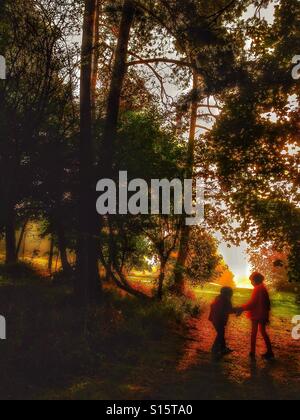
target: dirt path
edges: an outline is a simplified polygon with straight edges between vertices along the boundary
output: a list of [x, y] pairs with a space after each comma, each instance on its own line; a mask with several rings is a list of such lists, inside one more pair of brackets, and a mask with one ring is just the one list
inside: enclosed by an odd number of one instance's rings
[[[190, 321], [189, 326], [189, 331], [183, 340], [182, 333], [171, 334], [154, 343], [148, 343], [148, 352], [144, 361], [128, 361], [128, 366], [114, 362], [111, 366], [105, 365], [101, 375], [96, 374], [94, 378], [88, 377], [76, 382], [72, 388], [65, 389], [64, 393], [48, 394], [47, 398], [88, 399], [166, 400], [241, 400], [272, 399], [277, 400], [300, 399], [300, 341], [294, 341], [291, 336], [292, 325], [284, 319], [274, 318], [270, 330], [277, 360], [271, 363], [266, 362], [259, 358], [256, 364], [251, 363], [248, 357], [249, 349], [249, 336], [250, 328], [249, 321], [244, 317], [240, 318], [232, 317], [228, 330], [228, 345], [236, 351], [219, 362], [212, 361], [210, 350], [214, 337], [214, 332], [208, 320], [208, 311], [206, 310], [201, 317]], [[263, 353], [264, 349], [263, 343], [259, 339], [258, 354]]]
[[[199, 319], [190, 321], [190, 334], [177, 367], [177, 371], [173, 378], [173, 382], [169, 383], [169, 389], [173, 391], [173, 398], [206, 399], [300, 399], [300, 342], [292, 340], [291, 333], [292, 326], [285, 319], [273, 318], [270, 331], [276, 354], [277, 360], [271, 363], [266, 362], [259, 358], [256, 364], [251, 362], [248, 357], [249, 351], [249, 321], [244, 317], [240, 318], [232, 317], [228, 330], [228, 345], [236, 351], [231, 355], [226, 357], [221, 362], [213, 362], [209, 351], [214, 339], [214, 332], [208, 320], [207, 310]], [[258, 342], [258, 354], [265, 352], [262, 340]], [[167, 395], [172, 398], [171, 392]]]

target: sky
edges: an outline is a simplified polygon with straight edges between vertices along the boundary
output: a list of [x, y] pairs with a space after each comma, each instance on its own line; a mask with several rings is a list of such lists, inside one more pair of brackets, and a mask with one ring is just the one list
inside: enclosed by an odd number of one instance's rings
[[248, 259], [247, 250], [247, 244], [244, 242], [238, 247], [233, 246], [229, 248], [226, 242], [221, 241], [219, 248], [219, 250], [223, 257], [225, 262], [229, 267], [229, 268], [234, 274], [237, 285], [245, 285], [249, 284], [250, 286], [250, 281], [247, 280], [249, 277], [251, 269]]
[[[260, 14], [261, 18], [265, 18], [270, 24], [273, 23], [275, 6], [276, 6], [277, 0], [275, 0], [268, 8], [264, 9], [262, 9]], [[249, 7], [248, 11], [245, 16], [247, 18], [253, 16], [255, 10], [253, 7]]]

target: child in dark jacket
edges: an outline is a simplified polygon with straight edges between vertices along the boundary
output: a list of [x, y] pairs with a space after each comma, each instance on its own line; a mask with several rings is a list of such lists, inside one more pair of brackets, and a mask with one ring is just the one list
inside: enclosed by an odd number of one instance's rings
[[220, 294], [211, 305], [211, 309], [209, 319], [212, 323], [217, 333], [217, 336], [212, 349], [212, 353], [215, 355], [224, 355], [229, 354], [233, 351], [227, 347], [226, 342], [225, 333], [226, 335], [226, 328], [229, 318], [230, 314], [235, 314], [239, 315], [242, 311], [234, 308], [233, 309], [232, 301], [233, 293], [233, 289], [229, 287], [223, 287]]

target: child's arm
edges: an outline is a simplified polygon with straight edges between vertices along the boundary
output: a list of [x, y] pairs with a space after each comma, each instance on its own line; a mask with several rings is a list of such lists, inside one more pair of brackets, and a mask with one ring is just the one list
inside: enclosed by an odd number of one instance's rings
[[230, 305], [230, 309], [229, 313], [232, 314], [236, 314], [236, 315], [240, 313], [241, 308], [235, 307], [234, 308], [232, 304]]
[[238, 316], [236, 317], [240, 317], [244, 311], [245, 310], [241, 307], [236, 307], [238, 308], [234, 308], [234, 312], [235, 311], [234, 313]]

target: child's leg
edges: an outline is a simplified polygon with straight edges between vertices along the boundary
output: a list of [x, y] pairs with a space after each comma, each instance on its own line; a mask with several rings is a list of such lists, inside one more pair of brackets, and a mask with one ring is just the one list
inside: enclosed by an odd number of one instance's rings
[[274, 353], [273, 352], [271, 341], [269, 336], [267, 332], [266, 325], [265, 323], [261, 323], [260, 326], [260, 331], [263, 338], [265, 342], [267, 348], [267, 352], [270, 354]]
[[220, 334], [220, 342], [221, 350], [225, 350], [227, 348], [226, 344], [225, 333], [226, 333], [225, 326], [221, 326], [223, 327], [220, 327], [219, 336]]
[[257, 339], [258, 329], [259, 323], [256, 321], [252, 321], [252, 326], [251, 343], [251, 352], [254, 356], [256, 353], [256, 347]]
[[212, 349], [212, 353], [216, 354], [220, 351], [218, 341], [218, 336], [217, 336], [214, 342]]
[[215, 325], [215, 329], [217, 333], [212, 349], [212, 352], [216, 354], [217, 353], [220, 351], [219, 338], [218, 328]]
[[225, 335], [225, 327], [223, 326], [215, 326], [215, 327], [217, 334], [212, 350], [213, 353], [217, 353], [225, 349], [226, 348]]

